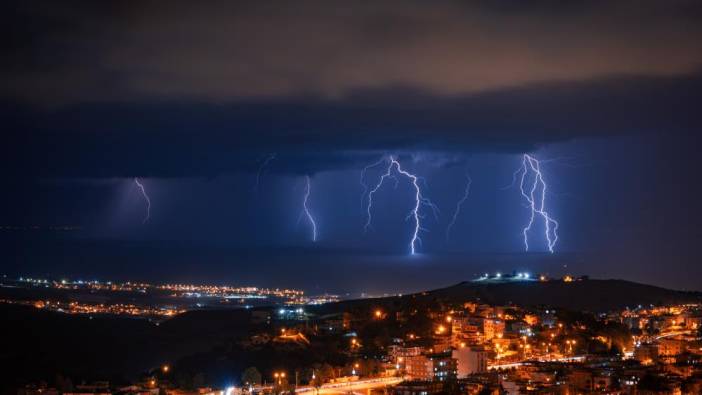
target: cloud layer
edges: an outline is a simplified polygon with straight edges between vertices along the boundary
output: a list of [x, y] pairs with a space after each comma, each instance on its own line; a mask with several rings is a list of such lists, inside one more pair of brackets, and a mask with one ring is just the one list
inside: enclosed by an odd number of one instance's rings
[[256, 98], [312, 96], [330, 99], [347, 97], [359, 91], [406, 87], [438, 96], [461, 96], [552, 81], [583, 81], [616, 75], [673, 76], [695, 72], [702, 62], [699, 40], [702, 35], [701, 4], [691, 0], [619, 2], [601, 1], [571, 2], [539, 1], [526, 6], [521, 2], [433, 2], [430, 7], [424, 2], [405, 1], [357, 2], [308, 1], [270, 4], [258, 2], [123, 2], [78, 2], [72, 4], [26, 0], [6, 6], [3, 30], [11, 61], [3, 66], [2, 96], [48, 105], [57, 105], [101, 101], [127, 101], [149, 99], [199, 100], [219, 103]]
[[1, 64], [0, 109], [7, 143], [0, 147], [2, 175], [20, 177], [211, 176], [234, 171], [255, 171], [262, 157], [277, 151], [275, 171], [306, 173], [364, 164], [382, 152], [438, 152], [448, 156], [476, 152], [527, 152], [541, 145], [573, 139], [644, 133], [695, 134], [701, 129], [702, 119], [695, 104], [702, 101], [702, 51], [698, 51], [702, 28], [702, 6], [693, 0], [618, 2], [506, 2], [441, 2], [385, 1], [369, 3], [317, 1], [265, 4], [258, 2], [115, 2], [71, 2], [24, 1], [5, 3], [0, 22], [7, 61]]

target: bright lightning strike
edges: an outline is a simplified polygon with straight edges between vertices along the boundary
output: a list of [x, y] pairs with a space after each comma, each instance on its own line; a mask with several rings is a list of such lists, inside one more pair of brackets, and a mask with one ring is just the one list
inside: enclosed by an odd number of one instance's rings
[[150, 210], [151, 204], [150, 199], [145, 190], [144, 186], [139, 181], [135, 176], [134, 181], [140, 190], [147, 204], [147, 212], [145, 217], [143, 221], [144, 225], [150, 218]]
[[311, 214], [307, 205], [310, 194], [311, 188], [311, 181], [309, 176], [306, 176], [306, 189], [303, 202], [303, 210], [312, 228], [312, 241], [316, 243], [317, 237], [317, 230], [316, 223], [314, 219]]
[[457, 202], [455, 210], [452, 219], [448, 225], [446, 231], [446, 240], [448, 241], [450, 237], [450, 233], [451, 229], [454, 225], [460, 212], [461, 206], [467, 199], [469, 195], [472, 182], [471, 178], [467, 173], [466, 175], [467, 181], [463, 197]]
[[259, 186], [260, 182], [260, 178], [265, 169], [271, 161], [275, 160], [277, 155], [276, 153], [271, 153], [264, 159], [259, 167], [256, 175], [256, 179], [254, 189], [256, 191], [258, 191]]
[[[397, 173], [406, 177], [410, 180], [415, 190], [415, 204], [406, 219], [412, 218], [414, 222], [414, 229], [410, 244], [410, 251], [413, 256], [416, 252], [417, 243], [421, 243], [421, 239], [419, 236], [419, 231], [427, 231], [421, 225], [421, 221], [424, 217], [420, 213], [420, 207], [425, 206], [431, 208], [436, 217], [438, 214], [438, 208], [427, 198], [423, 196], [418, 182], [421, 178], [402, 169], [401, 164], [392, 156], [388, 156], [389, 165], [385, 173], [381, 176], [379, 181], [368, 193], [367, 220], [363, 230], [367, 231], [371, 227], [372, 217], [372, 208], [373, 194], [379, 190], [387, 178], [394, 178], [392, 172], [395, 167]], [[384, 159], [369, 167], [372, 167], [382, 162]]]
[[540, 161], [527, 154], [523, 154], [522, 167], [515, 174], [515, 176], [521, 173], [520, 185], [520, 191], [522, 195], [527, 202], [530, 210], [530, 218], [528, 224], [524, 227], [523, 231], [525, 250], [529, 251], [528, 233], [531, 229], [537, 214], [543, 218], [545, 227], [545, 236], [549, 252], [553, 253], [555, 245], [558, 239], [557, 231], [559, 226], [558, 222], [551, 217], [545, 209], [545, 201], [547, 186], [544, 180], [540, 167]]
[[378, 166], [383, 163], [387, 162], [387, 157], [383, 156], [376, 162], [368, 165], [363, 168], [361, 172], [360, 179], [360, 183], [363, 188], [363, 191], [361, 195], [361, 201], [363, 202], [365, 199], [366, 194], [368, 193], [369, 189], [368, 185], [365, 182], [365, 175], [368, 170], [377, 166]]

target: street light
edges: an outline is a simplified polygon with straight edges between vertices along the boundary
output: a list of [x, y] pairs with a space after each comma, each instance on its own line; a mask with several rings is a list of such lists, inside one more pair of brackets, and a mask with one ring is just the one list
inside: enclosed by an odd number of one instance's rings
[[282, 384], [282, 380], [284, 379], [286, 375], [285, 372], [274, 372], [273, 377], [274, 375], [275, 380], [279, 386]]

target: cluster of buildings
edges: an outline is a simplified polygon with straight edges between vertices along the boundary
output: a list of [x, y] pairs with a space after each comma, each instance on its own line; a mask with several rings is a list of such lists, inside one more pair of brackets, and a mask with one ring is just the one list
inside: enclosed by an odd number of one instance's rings
[[[279, 298], [291, 304], [305, 304], [310, 301], [305, 298], [304, 291], [293, 289], [247, 287], [239, 287], [223, 285], [173, 284], [153, 284], [141, 282], [117, 282], [92, 280], [88, 281], [63, 279], [59, 280], [25, 277], [21, 277], [16, 280], [8, 279], [5, 275], [1, 283], [16, 286], [27, 286], [68, 290], [112, 291], [116, 292], [165, 293], [173, 297], [209, 297], [231, 299], [253, 299], [258, 298], [265, 299], [271, 297]], [[326, 295], [322, 298], [334, 298], [334, 296]]]
[[[428, 301], [409, 295], [373, 301], [346, 304], [344, 311], [286, 306], [251, 310], [250, 321], [259, 331], [241, 342], [246, 349], [277, 346], [305, 350], [316, 342], [328, 342], [338, 345], [347, 362], [340, 366], [328, 366], [332, 376], [324, 377], [327, 386], [354, 383], [360, 392], [406, 395], [464, 394], [520, 395], [525, 394], [585, 394], [600, 393], [625, 395], [662, 394], [669, 395], [702, 394], [702, 305], [644, 306], [599, 314], [584, 312], [561, 311], [547, 306], [526, 308], [515, 305], [490, 305], [477, 300], [458, 303], [435, 299]], [[264, 384], [241, 388], [211, 390], [205, 387], [198, 394], [231, 395], [235, 392], [275, 394], [278, 388]], [[299, 393], [320, 389], [312, 382], [323, 373], [314, 369], [307, 379], [297, 380], [297, 374], [311, 367], [287, 366], [296, 372], [294, 389]], [[168, 286], [172, 292], [233, 292], [235, 289], [209, 289], [186, 286]], [[508, 281], [580, 281], [585, 279], [569, 277], [555, 280], [521, 274]], [[147, 394], [155, 388], [147, 383], [127, 393]], [[177, 395], [197, 395], [194, 391], [184, 392], [170, 386], [167, 392]], [[262, 370], [261, 375], [270, 379], [276, 373]], [[237, 292], [257, 292], [257, 288], [237, 289]], [[499, 281], [500, 278], [483, 277], [480, 281]], [[289, 293], [292, 298], [303, 294]]]
[[165, 318], [171, 317], [186, 311], [183, 309], [179, 309], [172, 307], [155, 307], [139, 306], [132, 304], [125, 304], [121, 303], [109, 304], [102, 303], [92, 304], [88, 303], [52, 301], [48, 300], [44, 301], [40, 300], [32, 303], [36, 308], [71, 314], [85, 314], [89, 315], [96, 314], [125, 315], [142, 317]]
[[[702, 306], [695, 304], [627, 310], [592, 316], [590, 321], [583, 318], [564, 319], [553, 309], [524, 310], [516, 306], [492, 306], [466, 302], [462, 308], [429, 313], [434, 323], [433, 332], [424, 339], [412, 332], [388, 347], [388, 359], [407, 381], [394, 390], [399, 395], [422, 395], [445, 392], [448, 380], [461, 393], [494, 390], [509, 394], [533, 394], [597, 393], [620, 394], [655, 393], [668, 394], [702, 394]], [[654, 392], [641, 392], [643, 388]]]
[[[397, 395], [426, 395], [450, 392], [471, 393], [541, 394], [590, 393], [627, 394], [653, 393], [668, 394], [702, 394], [702, 305], [696, 304], [628, 309], [602, 314], [563, 312], [547, 307], [525, 309], [515, 305], [494, 306], [476, 302], [467, 302], [459, 306], [442, 304], [432, 307], [393, 309], [380, 306], [371, 312], [347, 312], [340, 318], [329, 319], [315, 326], [321, 331], [338, 332], [349, 334], [363, 333], [363, 325], [380, 321], [395, 327], [406, 328], [402, 336], [393, 338], [384, 348], [385, 354], [377, 357], [386, 364], [386, 371], [402, 377], [406, 380], [393, 388]], [[360, 335], [353, 339], [348, 352], [355, 356], [363, 355], [363, 347], [369, 340]], [[431, 330], [413, 328], [410, 324], [416, 315], [424, 315], [431, 323]], [[571, 277], [560, 281], [580, 281]], [[537, 278], [533, 281], [550, 281]]]
[[[71, 314], [105, 314], [155, 318], [164, 319], [192, 309], [231, 306], [249, 308], [256, 304], [292, 306], [317, 305], [338, 301], [340, 297], [333, 295], [307, 296], [302, 290], [290, 289], [182, 284], [164, 284], [160, 285], [138, 282], [126, 282], [70, 280], [52, 280], [40, 278], [22, 277], [13, 280], [4, 275], [0, 283], [0, 290], [6, 290], [8, 295], [0, 294], [0, 303], [30, 305], [42, 309]], [[25, 295], [17, 296], [14, 291], [18, 289], [29, 290], [41, 298], [30, 298]], [[141, 303], [125, 303], [126, 300], [137, 301]]]
[[[314, 316], [302, 310], [282, 309], [268, 313], [261, 311], [257, 322], [284, 326], [311, 339], [316, 336], [343, 335], [347, 342], [349, 359], [375, 358], [385, 364], [381, 374], [405, 378], [403, 383], [392, 387], [397, 395], [428, 395], [442, 393], [489, 393], [493, 390], [500, 394], [577, 394], [584, 393], [633, 394], [651, 393], [672, 394], [702, 394], [702, 304], [639, 307], [601, 314], [561, 311], [545, 306], [538, 308], [524, 308], [516, 305], [496, 306], [473, 300], [458, 305], [441, 302], [431, 304], [395, 303], [363, 308], [349, 308], [345, 313], [328, 316]], [[369, 343], [377, 343], [377, 339], [364, 338], [365, 329], [370, 325], [387, 325], [401, 332], [381, 347], [381, 353], [374, 347], [374, 354], [368, 353]], [[480, 281], [586, 281], [587, 277], [567, 277], [556, 279], [522, 274], [513, 276], [483, 276]], [[349, 375], [359, 372], [346, 366], [340, 369]], [[418, 317], [430, 325], [416, 325]]]
[[121, 303], [108, 304], [104, 303], [83, 303], [75, 301], [68, 302], [55, 300], [26, 300], [0, 299], [0, 304], [9, 304], [31, 306], [39, 309], [68, 314], [95, 315], [122, 315], [136, 317], [153, 319], [157, 322], [182, 313], [187, 310], [170, 306], [152, 307]]

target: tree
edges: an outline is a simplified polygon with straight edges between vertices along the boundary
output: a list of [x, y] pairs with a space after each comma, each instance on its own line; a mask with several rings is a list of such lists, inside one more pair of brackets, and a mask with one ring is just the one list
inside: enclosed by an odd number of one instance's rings
[[256, 367], [249, 367], [243, 371], [241, 379], [244, 384], [248, 386], [255, 386], [260, 384], [262, 380], [262, 375]]
[[333, 367], [328, 364], [321, 364], [323, 365], [316, 364], [314, 368], [313, 374], [313, 378], [310, 383], [318, 392], [322, 385], [326, 382], [333, 377]]

